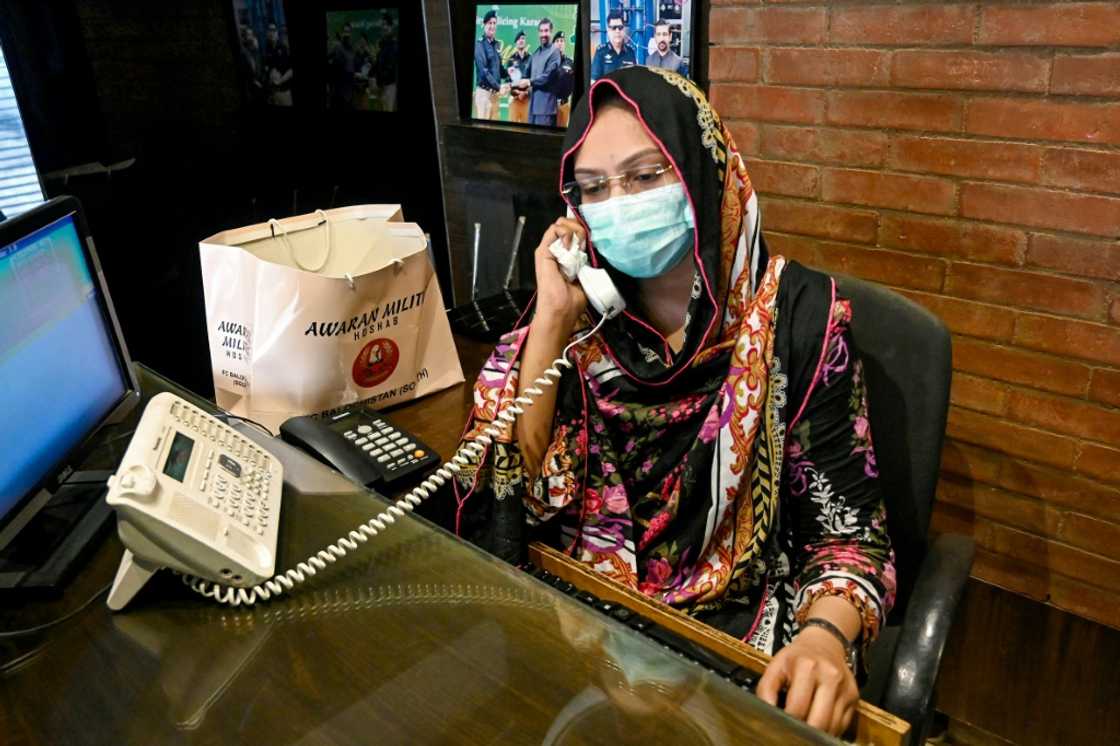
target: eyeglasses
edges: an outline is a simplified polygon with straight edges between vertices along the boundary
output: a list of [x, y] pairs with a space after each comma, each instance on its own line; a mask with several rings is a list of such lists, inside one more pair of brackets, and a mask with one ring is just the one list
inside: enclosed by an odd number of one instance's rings
[[623, 24], [611, 24], [607, 27], [612, 30], [620, 30], [624, 28]]
[[574, 206], [605, 201], [610, 197], [610, 184], [618, 180], [626, 193], [636, 193], [657, 187], [662, 180], [662, 176], [673, 169], [673, 165], [649, 165], [635, 168], [614, 176], [601, 176], [574, 180], [563, 184], [562, 193]]

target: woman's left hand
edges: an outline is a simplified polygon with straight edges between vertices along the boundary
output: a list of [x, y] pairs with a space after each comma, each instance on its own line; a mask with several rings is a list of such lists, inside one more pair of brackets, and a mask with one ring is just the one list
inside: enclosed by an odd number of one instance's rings
[[756, 694], [764, 701], [776, 706], [780, 692], [786, 689], [785, 708], [787, 713], [833, 735], [842, 735], [851, 722], [859, 696], [858, 687], [853, 674], [847, 665], [843, 648], [839, 641], [825, 630], [810, 627], [803, 630], [772, 659], [757, 687]]

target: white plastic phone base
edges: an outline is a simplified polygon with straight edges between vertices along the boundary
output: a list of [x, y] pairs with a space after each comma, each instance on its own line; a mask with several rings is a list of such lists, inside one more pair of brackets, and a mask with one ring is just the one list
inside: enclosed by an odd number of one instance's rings
[[135, 557], [130, 550], [125, 549], [123, 556], [107, 600], [108, 607], [115, 612], [122, 609], [130, 602], [157, 570], [162, 569], [157, 565], [145, 563]]

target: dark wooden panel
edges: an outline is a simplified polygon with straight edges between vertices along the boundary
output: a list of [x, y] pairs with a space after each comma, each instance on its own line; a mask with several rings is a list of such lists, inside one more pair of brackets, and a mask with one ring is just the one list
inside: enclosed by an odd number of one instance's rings
[[1120, 655], [1120, 632], [975, 579], [969, 582], [960, 615], [942, 665], [937, 708], [952, 718], [968, 723], [1024, 746], [1084, 743], [1120, 743], [1120, 678], [1116, 668]]

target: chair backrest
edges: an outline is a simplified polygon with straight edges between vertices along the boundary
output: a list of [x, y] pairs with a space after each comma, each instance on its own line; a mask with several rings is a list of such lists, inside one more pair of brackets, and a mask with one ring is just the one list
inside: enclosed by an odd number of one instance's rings
[[888, 528], [895, 551], [899, 595], [888, 622], [893, 623], [901, 620], [927, 549], [927, 535], [939, 470], [948, 409], [952, 367], [951, 340], [947, 329], [935, 315], [904, 297], [877, 284], [845, 276], [836, 276], [839, 295], [850, 300], [853, 314], [851, 329], [854, 344], [864, 364], [872, 435], [888, 517]]

